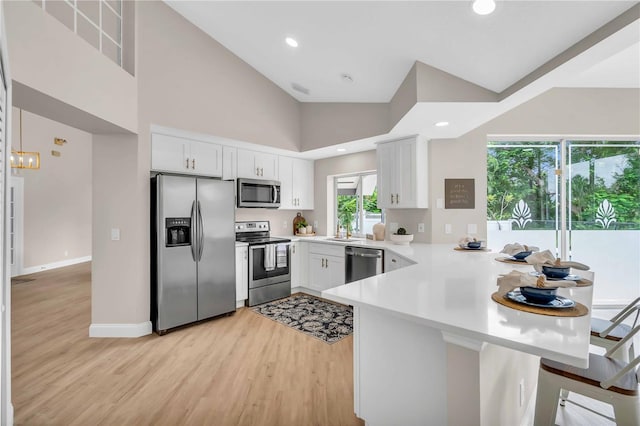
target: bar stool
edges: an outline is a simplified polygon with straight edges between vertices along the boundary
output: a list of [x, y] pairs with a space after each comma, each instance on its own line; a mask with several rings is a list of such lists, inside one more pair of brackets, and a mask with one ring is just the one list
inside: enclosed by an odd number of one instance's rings
[[628, 363], [612, 357], [616, 351], [625, 349], [627, 344], [640, 329], [637, 325], [626, 337], [617, 343], [603, 355], [589, 353], [589, 368], [583, 369], [542, 358], [540, 362], [534, 426], [554, 425], [557, 411], [559, 394], [562, 389], [584, 395], [613, 405], [617, 425], [640, 425], [640, 396], [638, 390], [638, 373], [636, 369], [640, 362], [640, 355]]
[[[607, 350], [611, 349], [619, 342], [627, 336], [637, 324], [640, 313], [640, 296], [624, 308], [616, 315], [609, 320], [598, 318], [591, 318], [591, 328], [590, 343], [595, 346], [601, 347]], [[635, 357], [633, 339], [630, 339], [623, 350], [616, 352], [613, 357], [621, 360], [627, 362]], [[564, 407], [569, 393], [567, 390], [563, 389], [560, 396], [560, 405]], [[636, 316], [632, 325], [632, 327], [622, 322], [635, 312]]]
[[[616, 315], [609, 320], [597, 318], [591, 318], [591, 332], [590, 343], [596, 346], [602, 347], [608, 350], [613, 347], [631, 332], [636, 325], [640, 314], [640, 296], [623, 309]], [[633, 341], [629, 341], [627, 350], [619, 352], [620, 359], [626, 362], [635, 357], [634, 352]], [[635, 312], [636, 316], [632, 325], [623, 324], [623, 321]]]

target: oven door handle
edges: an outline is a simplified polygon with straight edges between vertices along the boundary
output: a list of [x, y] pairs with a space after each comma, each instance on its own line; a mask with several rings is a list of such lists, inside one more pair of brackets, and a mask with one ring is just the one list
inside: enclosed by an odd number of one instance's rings
[[266, 245], [257, 245], [255, 246], [249, 246], [249, 247], [251, 250], [260, 249], [266, 248]]

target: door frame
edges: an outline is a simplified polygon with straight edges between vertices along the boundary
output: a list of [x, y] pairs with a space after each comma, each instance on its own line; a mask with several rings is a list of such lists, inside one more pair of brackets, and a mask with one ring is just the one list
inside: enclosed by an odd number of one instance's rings
[[[10, 195], [9, 203], [13, 202], [13, 233], [14, 237], [13, 242], [13, 246], [11, 246], [11, 239], [9, 242], [9, 261], [11, 269], [11, 277], [22, 275], [24, 270], [24, 177], [12, 175], [11, 178], [10, 188], [13, 192], [13, 200]], [[13, 251], [13, 263], [11, 263], [11, 251]], [[7, 213], [11, 214], [11, 207]], [[11, 221], [9, 226], [9, 231], [11, 230]], [[7, 219], [11, 220], [11, 216]]]

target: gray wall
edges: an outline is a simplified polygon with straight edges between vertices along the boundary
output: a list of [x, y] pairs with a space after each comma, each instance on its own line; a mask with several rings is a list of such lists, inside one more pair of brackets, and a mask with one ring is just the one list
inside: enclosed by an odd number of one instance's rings
[[[14, 169], [14, 175], [23, 178], [24, 195], [23, 240], [23, 267], [28, 268], [90, 256], [91, 250], [92, 136], [87, 133], [28, 112], [23, 110], [23, 148], [27, 151], [36, 151], [40, 153], [41, 165], [40, 170], [26, 170]], [[13, 107], [12, 118], [12, 149], [19, 150], [19, 110]], [[66, 139], [67, 143], [62, 146], [54, 145], [54, 137]], [[60, 158], [51, 155], [52, 149], [61, 152]]]

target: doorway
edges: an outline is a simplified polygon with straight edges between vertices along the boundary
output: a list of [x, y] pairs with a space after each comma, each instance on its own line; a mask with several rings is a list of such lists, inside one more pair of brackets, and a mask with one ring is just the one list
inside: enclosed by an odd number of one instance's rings
[[594, 305], [615, 307], [624, 305], [640, 295], [640, 284], [633, 277], [640, 276], [640, 264], [636, 261], [640, 256], [640, 140], [551, 140], [547, 141], [505, 141], [489, 142], [487, 152], [487, 237], [492, 246], [499, 247], [515, 242], [537, 246], [542, 250], [548, 249], [558, 257], [575, 260], [589, 265], [596, 274], [598, 285], [594, 287]]

